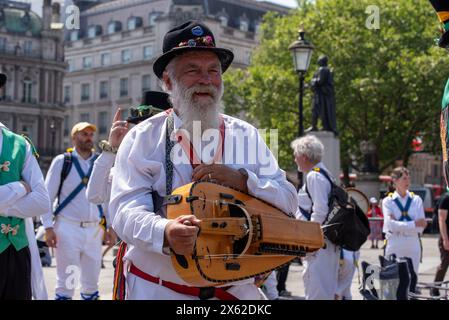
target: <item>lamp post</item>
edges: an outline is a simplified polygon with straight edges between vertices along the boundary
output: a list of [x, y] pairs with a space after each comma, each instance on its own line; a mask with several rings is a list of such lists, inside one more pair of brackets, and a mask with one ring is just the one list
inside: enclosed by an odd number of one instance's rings
[[[303, 116], [303, 106], [304, 84], [304, 80], [305, 74], [310, 64], [311, 57], [313, 52], [313, 47], [311, 43], [304, 39], [305, 32], [302, 26], [298, 31], [299, 35], [298, 39], [292, 43], [289, 47], [289, 49], [292, 53], [295, 70], [299, 76], [299, 93], [298, 116], [299, 123], [298, 128], [298, 137], [302, 137], [304, 133]], [[302, 184], [302, 172], [298, 172], [298, 178], [299, 184], [298, 188], [300, 188]]]

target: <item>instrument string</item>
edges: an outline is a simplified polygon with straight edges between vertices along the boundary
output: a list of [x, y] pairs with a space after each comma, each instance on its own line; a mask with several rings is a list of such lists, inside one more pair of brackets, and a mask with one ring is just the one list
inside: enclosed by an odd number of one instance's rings
[[256, 258], [279, 257], [291, 257], [293, 258], [297, 256], [295, 255], [279, 254], [265, 254], [261, 255], [249, 254], [241, 254], [243, 255], [235, 254], [209, 254], [211, 255], [207, 255], [195, 256], [192, 258], [197, 259], [205, 259], [203, 260], [212, 259], [224, 259], [222, 260], [241, 258], [247, 257]]
[[[215, 254], [201, 255], [197, 255], [192, 258], [202, 260], [215, 259], [221, 259], [228, 260], [226, 259], [249, 258], [256, 258], [279, 257], [290, 257], [293, 259], [298, 256], [302, 256], [309, 252], [298, 250], [302, 253], [298, 254], [279, 254], [271, 253], [267, 252], [262, 254], [235, 254], [231, 253], [225, 254]], [[281, 220], [291, 219], [295, 219], [295, 216], [290, 216], [277, 208], [272, 207], [277, 210], [281, 213], [285, 215], [285, 217], [281, 216], [273, 216], [273, 212], [265, 211], [255, 207], [247, 206], [247, 204], [241, 205], [241, 204], [228, 201], [225, 201], [225, 204], [231, 204], [240, 206], [244, 209], [254, 210], [260, 213], [270, 214], [270, 218], [277, 218]], [[211, 200], [204, 198], [199, 197], [192, 201], [201, 201], [215, 205], [219, 200]], [[288, 249], [276, 248], [276, 250], [295, 250], [293, 249]], [[327, 226], [321, 226], [322, 229]], [[219, 216], [214, 218], [220, 218]]]
[[[242, 205], [238, 203], [235, 203], [226, 201], [226, 204], [240, 205], [245, 209], [250, 209], [255, 210], [261, 213], [272, 214], [272, 212], [268, 211], [264, 211], [258, 208], [254, 207], [247, 206], [246, 204]], [[203, 198], [199, 198], [198, 196], [198, 199], [193, 200], [195, 201], [199, 201], [210, 202], [214, 204], [218, 201], [216, 200], [210, 200]], [[286, 218], [294, 218], [294, 216], [290, 216], [279, 209], [275, 208], [275, 209], [280, 211], [281, 213], [285, 215]], [[282, 217], [276, 217], [274, 218], [279, 218], [281, 219], [285, 217], [280, 216]]]
[[[273, 214], [272, 213], [272, 212], [260, 210], [259, 208], [252, 207], [245, 205], [241, 206], [246, 209], [246, 208], [255, 210], [261, 213]], [[290, 219], [295, 219], [300, 221], [302, 221], [293, 217], [290, 217], [286, 214], [280, 210], [278, 208], [278, 210], [282, 212], [286, 217], [282, 217], [271, 216], [271, 218], [276, 218], [284, 220], [285, 218]], [[218, 200], [210, 200], [203, 198], [199, 198], [194, 200], [195, 201], [199, 201], [210, 202], [214, 204]], [[324, 229], [337, 224], [339, 223], [335, 223], [333, 224], [328, 224], [323, 226], [319, 226], [322, 228], [320, 229]], [[227, 202], [228, 204], [239, 205], [238, 203]]]

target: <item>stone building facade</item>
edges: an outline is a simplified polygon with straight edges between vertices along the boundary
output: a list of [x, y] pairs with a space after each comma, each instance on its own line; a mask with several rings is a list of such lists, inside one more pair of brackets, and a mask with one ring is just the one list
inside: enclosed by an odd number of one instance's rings
[[63, 124], [63, 117], [64, 113], [62, 84], [66, 67], [64, 59], [63, 34], [62, 29], [52, 29], [52, 11], [57, 11], [57, 6], [52, 8], [50, 0], [44, 0], [42, 18], [30, 10], [30, 4], [1, 0], [0, 5], [0, 63], [1, 71], [7, 75], [8, 79], [4, 88], [0, 89], [0, 121], [16, 133], [25, 134], [32, 140], [41, 156], [39, 160], [42, 167], [45, 171], [54, 155], [62, 150]]
[[174, 26], [190, 19], [197, 19], [205, 22], [215, 34], [218, 45], [232, 50], [236, 56], [232, 67], [245, 68], [249, 63], [252, 50], [258, 45], [258, 27], [264, 14], [269, 11], [275, 11], [285, 15], [290, 9], [269, 3], [249, 0], [116, 0], [101, 3], [81, 12], [81, 29], [65, 33], [66, 61], [68, 65], [68, 72], [64, 80], [64, 100], [67, 107], [65, 118], [64, 143], [66, 148], [70, 146], [69, 130], [74, 123], [81, 121], [90, 121], [98, 126], [98, 140], [107, 138], [109, 128], [117, 106], [125, 110], [123, 117], [127, 117], [129, 107], [139, 105], [144, 90], [161, 90], [160, 83], [152, 71], [152, 65], [156, 57], [160, 54], [165, 33]]

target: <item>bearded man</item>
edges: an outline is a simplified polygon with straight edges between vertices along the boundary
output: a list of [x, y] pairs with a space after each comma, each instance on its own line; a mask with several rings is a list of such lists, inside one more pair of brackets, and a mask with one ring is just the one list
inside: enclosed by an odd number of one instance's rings
[[52, 205], [57, 198], [57, 207], [40, 218], [46, 230], [46, 241], [48, 246], [56, 249], [56, 262], [57, 282], [55, 290], [55, 300], [67, 300], [72, 299], [75, 287], [79, 284], [74, 282], [80, 270], [81, 290], [81, 299], [86, 300], [95, 300], [99, 299], [98, 283], [101, 266], [103, 230], [100, 224], [104, 209], [88, 202], [86, 195], [86, 189], [94, 162], [98, 155], [92, 152], [93, 148], [93, 139], [96, 129], [95, 125], [85, 122], [81, 122], [74, 125], [71, 132], [72, 140], [75, 147], [64, 154], [59, 155], [53, 160], [46, 176], [45, 183], [49, 193]]
[[[220, 113], [223, 90], [222, 74], [230, 65], [233, 59], [232, 51], [215, 47], [215, 38], [207, 26], [197, 21], [189, 21], [170, 30], [165, 36], [163, 44], [163, 53], [154, 63], [153, 70], [169, 94], [173, 109], [146, 120], [129, 131], [122, 142], [116, 158], [116, 174], [112, 182], [110, 210], [114, 216], [113, 227], [119, 237], [127, 243], [129, 247], [124, 257], [126, 277], [126, 299], [260, 299], [261, 295], [252, 278], [227, 284], [223, 287], [201, 289], [191, 286], [177, 275], [171, 263], [170, 250], [180, 255], [192, 255], [200, 221], [188, 213], [175, 219], [167, 219], [162, 209], [158, 210], [161, 197], [171, 193], [173, 189], [194, 181], [211, 180], [221, 184], [234, 187], [268, 202], [288, 213], [294, 213], [297, 208], [296, 188], [286, 180], [285, 172], [280, 169], [274, 157], [254, 127], [243, 121]], [[255, 146], [256, 154], [247, 151]]]

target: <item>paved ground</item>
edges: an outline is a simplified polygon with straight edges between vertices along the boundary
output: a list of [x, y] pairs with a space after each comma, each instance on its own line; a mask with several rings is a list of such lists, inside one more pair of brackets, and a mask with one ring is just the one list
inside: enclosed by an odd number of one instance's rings
[[[423, 261], [420, 267], [419, 282], [432, 282], [436, 268], [439, 263], [439, 253], [437, 245], [438, 240], [437, 235], [425, 235], [423, 238], [423, 246], [424, 250]], [[111, 300], [113, 275], [112, 258], [112, 249], [106, 256], [104, 261], [106, 268], [101, 270], [100, 279], [100, 294], [103, 300]], [[290, 268], [287, 280], [287, 290], [291, 291], [293, 295], [291, 299], [302, 299], [304, 296], [304, 290], [302, 278], [302, 273], [303, 267], [297, 264], [292, 264]], [[361, 249], [360, 261], [366, 261], [370, 263], [378, 264], [378, 256], [382, 254], [382, 249], [370, 249], [370, 243], [367, 242]], [[53, 266], [44, 268], [44, 274], [50, 299], [54, 298], [54, 293], [56, 270], [54, 265], [56, 260], [53, 260]], [[358, 289], [360, 285], [358, 281], [357, 272], [353, 278], [352, 289], [353, 299], [358, 300], [362, 299]], [[79, 299], [79, 290], [76, 290], [74, 299]]]
[[[438, 235], [425, 235], [422, 237], [423, 249], [423, 261], [420, 266], [419, 271], [419, 282], [433, 282], [436, 268], [439, 263], [439, 252], [437, 244], [438, 240]], [[297, 264], [290, 265], [289, 274], [287, 280], [287, 290], [292, 292], [293, 299], [302, 299], [304, 296], [304, 288], [302, 278], [303, 267]], [[360, 252], [360, 261], [366, 261], [373, 264], [379, 265], [379, 261], [378, 256], [383, 254], [383, 250], [379, 249], [370, 249], [371, 243], [369, 240], [362, 248]], [[359, 292], [360, 285], [357, 272], [355, 273], [352, 284], [351, 291], [354, 300], [361, 300], [363, 299]], [[423, 294], [428, 294], [428, 292], [423, 292]], [[360, 282], [361, 280], [361, 273], [360, 275]]]

